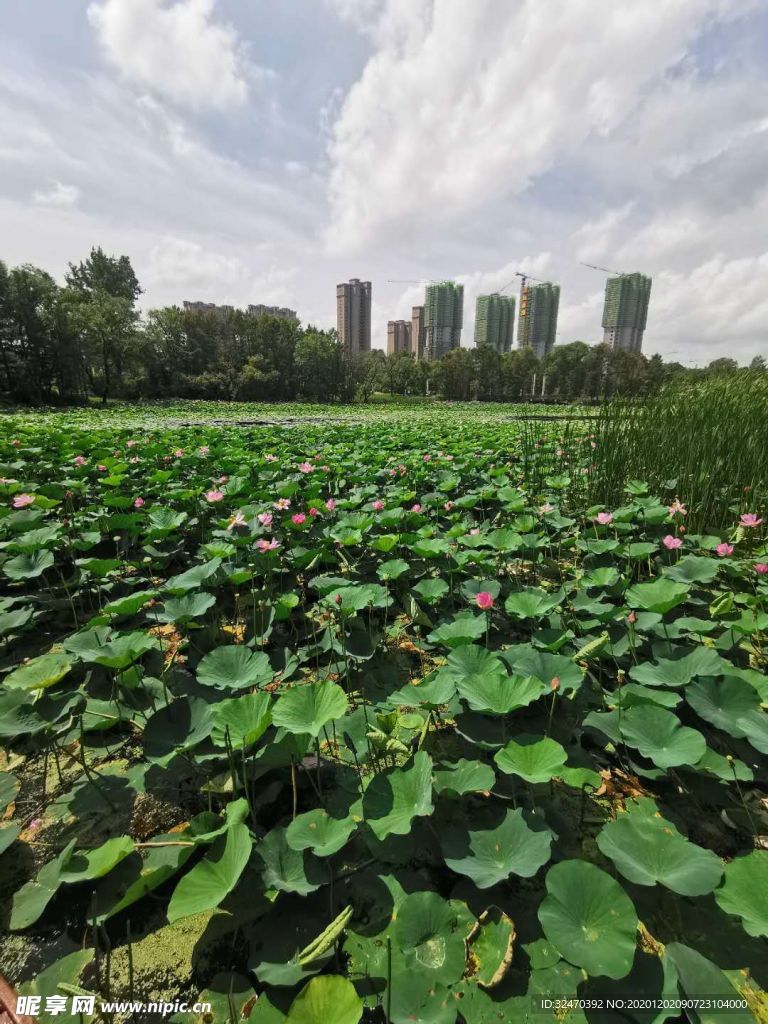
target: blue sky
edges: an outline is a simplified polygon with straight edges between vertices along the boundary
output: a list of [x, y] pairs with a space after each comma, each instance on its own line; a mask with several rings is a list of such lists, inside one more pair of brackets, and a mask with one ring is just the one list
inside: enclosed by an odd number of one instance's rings
[[424, 287], [400, 282], [456, 276], [466, 288], [464, 344], [471, 343], [474, 297], [512, 281], [518, 268], [562, 284], [559, 342], [599, 340], [603, 277], [579, 262], [650, 273], [654, 280], [645, 350], [700, 364], [726, 354], [744, 361], [768, 349], [768, 14], [764, 0], [562, 0], [555, 10], [542, 0], [66, 0], [3, 0], [0, 30], [0, 260], [40, 264], [58, 277], [95, 244], [130, 256], [145, 289], [145, 307], [198, 298], [229, 303], [268, 302], [292, 305], [305, 322], [334, 325], [336, 282], [355, 275], [374, 281], [374, 346], [385, 346], [387, 319], [406, 315]]

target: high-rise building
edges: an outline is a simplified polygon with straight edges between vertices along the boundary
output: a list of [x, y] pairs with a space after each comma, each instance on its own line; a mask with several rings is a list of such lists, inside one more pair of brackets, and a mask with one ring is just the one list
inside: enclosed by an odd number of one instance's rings
[[641, 352], [644, 330], [646, 325], [651, 287], [651, 278], [640, 273], [631, 273], [609, 278], [606, 282], [605, 298], [602, 322], [604, 330], [604, 343], [614, 348], [634, 352]]
[[411, 353], [412, 349], [412, 326], [411, 322], [405, 320], [391, 321], [387, 324], [387, 354], [393, 354], [403, 352]]
[[424, 314], [425, 337], [424, 356], [427, 360], [439, 359], [453, 349], [460, 347], [463, 318], [463, 285], [447, 281], [428, 285], [426, 291]]
[[234, 307], [230, 305], [218, 305], [214, 303], [208, 303], [200, 301], [183, 301], [183, 307], [186, 312], [203, 313], [215, 314], [219, 319], [225, 319], [234, 312]]
[[412, 306], [411, 333], [411, 338], [412, 352], [416, 359], [420, 360], [424, 358], [425, 334], [425, 310], [424, 306]]
[[474, 335], [475, 345], [489, 344], [500, 353], [507, 352], [512, 348], [514, 334], [515, 298], [495, 293], [478, 297], [476, 303], [475, 330]]
[[347, 283], [337, 284], [337, 323], [339, 337], [352, 357], [371, 351], [371, 303], [372, 289], [370, 281], [365, 282], [358, 279], [352, 279]]
[[285, 307], [272, 306], [261, 304], [250, 304], [247, 308], [247, 313], [252, 316], [269, 316], [295, 321], [299, 319], [295, 311]]
[[527, 285], [522, 289], [518, 319], [518, 347], [532, 347], [537, 358], [541, 359], [549, 353], [554, 345], [556, 336], [560, 291], [559, 285], [544, 282], [534, 285]]

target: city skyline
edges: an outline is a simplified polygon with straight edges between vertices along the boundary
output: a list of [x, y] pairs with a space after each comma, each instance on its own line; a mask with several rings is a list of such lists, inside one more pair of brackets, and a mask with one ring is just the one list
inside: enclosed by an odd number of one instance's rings
[[600, 339], [605, 280], [580, 262], [640, 270], [654, 279], [643, 352], [704, 362], [731, 354], [745, 362], [765, 349], [768, 332], [768, 185], [764, 172], [768, 151], [764, 98], [768, 76], [768, 7], [753, 1], [675, 0], [662, 12], [637, 0], [569, 0], [554, 22], [535, 0], [474, 0], [470, 5], [441, 0], [293, 0], [291, 5], [239, 0], [5, 0], [0, 45], [0, 96], [5, 144], [0, 151], [0, 233], [5, 263], [40, 265], [62, 281], [69, 261], [85, 258], [93, 246], [130, 257], [144, 288], [143, 309], [194, 299], [243, 307], [254, 301], [298, 310], [302, 321], [325, 329], [337, 325], [332, 286], [353, 276], [373, 281], [372, 344], [384, 348], [388, 319], [407, 319], [423, 298], [423, 285], [389, 284], [390, 279], [451, 278], [464, 285], [466, 346], [477, 297], [500, 291], [519, 268], [562, 285], [557, 342]]

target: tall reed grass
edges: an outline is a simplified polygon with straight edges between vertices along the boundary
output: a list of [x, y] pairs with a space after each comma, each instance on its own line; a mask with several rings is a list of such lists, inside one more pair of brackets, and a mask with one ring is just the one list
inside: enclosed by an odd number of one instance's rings
[[764, 508], [768, 495], [768, 373], [744, 370], [732, 375], [668, 386], [658, 397], [643, 402], [615, 401], [603, 405], [596, 423], [590, 426], [596, 442], [588, 479], [588, 491], [591, 501], [614, 505], [620, 501], [627, 482], [635, 478], [646, 482], [663, 497], [679, 496], [689, 510], [688, 526], [698, 529], [721, 528], [732, 523], [736, 513]]

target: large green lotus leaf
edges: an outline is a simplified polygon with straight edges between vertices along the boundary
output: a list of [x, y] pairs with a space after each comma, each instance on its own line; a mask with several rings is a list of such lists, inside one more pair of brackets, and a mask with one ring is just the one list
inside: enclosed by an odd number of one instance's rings
[[286, 842], [291, 849], [296, 851], [311, 850], [319, 857], [327, 857], [337, 852], [345, 845], [357, 826], [352, 817], [340, 818], [331, 817], [324, 808], [317, 808], [297, 816], [286, 829]]
[[496, 753], [494, 759], [499, 768], [505, 773], [519, 776], [529, 783], [540, 783], [547, 782], [552, 778], [558, 776], [565, 764], [567, 754], [562, 745], [550, 738], [520, 737], [521, 743], [513, 740]]
[[523, 877], [531, 877], [549, 859], [552, 834], [548, 831], [535, 831], [529, 828], [524, 819], [522, 809], [507, 811], [501, 823], [496, 828], [471, 830], [461, 825], [448, 825], [441, 837], [441, 846], [446, 864], [454, 871], [470, 878], [478, 888], [485, 889], [505, 880], [513, 874]]
[[85, 659], [109, 668], [120, 670], [127, 667], [148, 651], [160, 647], [159, 639], [141, 631], [135, 631], [129, 634], [119, 635], [113, 635], [88, 657], [80, 655]]
[[177, 885], [171, 897], [168, 907], [168, 918], [171, 922], [218, 907], [236, 885], [251, 855], [252, 841], [248, 828], [243, 824], [233, 824], [223, 836], [219, 837], [205, 855]]
[[15, 799], [20, 789], [20, 784], [17, 778], [9, 772], [0, 772], [0, 816]]
[[692, 767], [696, 771], [705, 771], [712, 774], [725, 781], [729, 782], [733, 781], [734, 777], [740, 781], [753, 781], [754, 773], [748, 766], [738, 759], [729, 759], [708, 747], [703, 758]]
[[509, 664], [516, 675], [538, 679], [544, 685], [544, 692], [549, 692], [553, 679], [559, 680], [560, 693], [574, 692], [581, 687], [584, 676], [584, 670], [570, 658], [566, 656], [537, 650], [528, 645], [515, 645], [503, 652], [502, 657]]
[[151, 509], [148, 515], [148, 520], [153, 532], [165, 534], [180, 526], [187, 520], [188, 516], [187, 512], [176, 512], [172, 509], [164, 506], [158, 506]]
[[697, 676], [721, 676], [727, 665], [717, 652], [710, 648], [699, 647], [687, 655], [676, 660], [662, 659], [655, 664], [646, 662], [633, 666], [630, 670], [629, 676], [637, 682], [647, 686], [663, 686], [676, 688], [686, 686]]
[[490, 790], [495, 782], [495, 774], [491, 766], [477, 760], [461, 759], [453, 764], [442, 765], [434, 772], [434, 788], [436, 793], [459, 795], [474, 792], [485, 792]]
[[443, 672], [455, 679], [459, 695], [465, 700], [473, 711], [490, 711], [496, 714], [505, 714], [516, 708], [526, 706], [545, 692], [543, 685], [536, 679], [517, 677], [510, 678], [502, 661], [484, 649], [473, 645], [465, 645], [451, 652]]
[[72, 663], [65, 653], [49, 653], [33, 659], [11, 672], [3, 681], [5, 686], [25, 690], [41, 690], [53, 686], [68, 674], [72, 667]]
[[659, 578], [650, 582], [636, 584], [629, 588], [626, 594], [626, 599], [629, 606], [633, 608], [638, 608], [659, 614], [663, 614], [682, 603], [687, 597], [689, 588], [684, 584], [663, 578]]
[[493, 988], [502, 981], [512, 962], [515, 931], [514, 922], [498, 906], [491, 906], [480, 914], [479, 918], [468, 939], [468, 947], [471, 953], [471, 963], [474, 969], [473, 980], [486, 988]]
[[32, 620], [35, 613], [33, 608], [28, 606], [11, 611], [0, 613], [0, 635], [5, 636], [11, 636], [19, 631]]
[[430, 643], [441, 644], [449, 648], [455, 648], [465, 644], [470, 644], [486, 634], [487, 623], [484, 615], [476, 615], [470, 612], [463, 612], [456, 616], [450, 621], [445, 623], [429, 634], [428, 639]]
[[433, 812], [432, 793], [432, 760], [426, 752], [418, 751], [409, 767], [391, 769], [375, 776], [366, 789], [362, 801], [363, 816], [378, 839], [383, 840], [390, 835], [406, 835], [410, 833], [413, 817], [428, 816]]
[[11, 580], [19, 581], [33, 579], [40, 577], [42, 573], [54, 565], [54, 555], [48, 550], [39, 550], [34, 552], [21, 554], [5, 562], [3, 566], [3, 572]]
[[145, 756], [150, 760], [166, 764], [179, 752], [189, 750], [210, 735], [213, 727], [212, 707], [199, 697], [179, 697], [162, 707], [149, 718], [143, 732], [143, 743]]
[[101, 610], [101, 615], [105, 615], [110, 617], [110, 619], [134, 616], [151, 600], [157, 596], [157, 591], [153, 590], [146, 590], [144, 591], [136, 592], [108, 603]]
[[212, 578], [221, 566], [222, 560], [217, 557], [203, 564], [194, 566], [188, 570], [168, 580], [164, 588], [174, 596], [180, 595], [192, 590], [199, 589], [203, 583]]
[[621, 722], [621, 732], [626, 743], [638, 750], [660, 768], [669, 768], [684, 764], [692, 765], [700, 761], [706, 750], [706, 743], [702, 734], [691, 728], [682, 726], [676, 715], [663, 708], [651, 706], [635, 706], [626, 711]]
[[311, 979], [292, 1003], [285, 1024], [358, 1024], [363, 1011], [363, 1002], [350, 981], [343, 977], [331, 975], [323, 975]]
[[153, 842], [170, 844], [148, 849], [142, 861], [137, 852], [138, 863], [135, 872], [129, 877], [127, 884], [123, 881], [112, 896], [106, 887], [99, 889], [99, 903], [103, 908], [103, 912], [98, 919], [100, 922], [108, 919], [135, 903], [164, 883], [180, 870], [195, 851], [196, 845], [190, 837], [188, 846], [175, 845], [188, 840], [187, 834], [171, 833], [154, 837]]
[[526, 619], [533, 619], [540, 618], [552, 612], [562, 601], [564, 597], [562, 592], [550, 594], [543, 590], [535, 588], [526, 588], [509, 595], [505, 602], [505, 610], [515, 618]]
[[197, 679], [201, 684], [225, 691], [231, 691], [264, 685], [272, 680], [273, 672], [267, 655], [262, 651], [255, 652], [244, 646], [238, 645], [230, 645], [217, 648], [205, 656], [200, 662], [197, 668]]
[[755, 1016], [747, 1009], [729, 1009], [721, 1010], [707, 1007], [706, 1001], [713, 998], [728, 999], [738, 999], [740, 995], [720, 968], [695, 950], [679, 942], [673, 942], [666, 945], [664, 955], [665, 959], [671, 962], [677, 973], [679, 985], [683, 995], [694, 1000], [700, 1000], [702, 1004], [691, 1018], [699, 1024], [755, 1024]]
[[129, 836], [120, 836], [108, 840], [99, 847], [89, 850], [75, 850], [61, 870], [60, 875], [61, 882], [70, 884], [93, 880], [103, 877], [134, 851], [134, 842]]
[[40, 918], [61, 884], [61, 870], [68, 862], [77, 841], [75, 837], [56, 857], [41, 868], [36, 878], [26, 883], [13, 894], [9, 927], [13, 931], [23, 930], [33, 924]]
[[434, 980], [430, 973], [415, 971], [397, 971], [393, 963], [393, 989], [391, 999], [391, 1024], [455, 1024], [457, 1011], [454, 989]]
[[768, 755], [768, 716], [761, 710], [754, 710], [741, 715], [738, 719], [736, 725], [743, 733], [749, 743], [756, 749], [762, 753]]
[[726, 865], [723, 885], [715, 893], [715, 898], [719, 906], [727, 913], [739, 916], [742, 920], [744, 929], [749, 935], [768, 937], [768, 850], [755, 850], [745, 856], [737, 857]]
[[611, 859], [624, 877], [637, 884], [647, 886], [659, 883], [684, 896], [697, 896], [711, 892], [722, 878], [723, 864], [715, 854], [691, 843], [681, 835], [673, 825], [654, 812], [653, 801], [648, 801], [650, 808], [632, 809], [606, 824], [597, 837], [597, 844], [601, 852]]
[[429, 972], [435, 981], [447, 985], [458, 981], [464, 971], [466, 954], [464, 941], [469, 930], [468, 917], [465, 906], [457, 901], [446, 901], [438, 893], [431, 891], [410, 893], [398, 906], [393, 928], [393, 940], [405, 957], [405, 967], [406, 971]]
[[318, 889], [320, 885], [327, 880], [327, 873], [319, 871], [319, 863], [303, 850], [292, 849], [287, 840], [287, 829], [277, 826], [271, 830], [258, 845], [258, 852], [264, 864], [263, 878], [265, 887], [285, 892], [306, 895]]
[[188, 593], [182, 597], [166, 599], [162, 610], [154, 612], [155, 617], [161, 622], [186, 624], [193, 619], [201, 617], [216, 603], [215, 595], [204, 592]]
[[231, 746], [236, 749], [250, 746], [260, 738], [271, 723], [271, 696], [265, 692], [255, 692], [222, 701], [214, 706], [211, 739], [215, 746], [222, 747], [226, 745], [228, 735]]
[[420, 599], [428, 604], [433, 604], [440, 600], [449, 591], [449, 587], [445, 580], [438, 578], [428, 578], [415, 585], [412, 589], [413, 593], [417, 594]]
[[317, 683], [297, 685], [283, 692], [275, 704], [272, 714], [274, 724], [287, 730], [293, 734], [307, 734], [316, 738], [324, 727], [333, 720], [342, 717], [348, 709], [347, 696], [338, 684], [327, 679]]
[[721, 680], [709, 678], [700, 680], [687, 688], [686, 700], [701, 718], [732, 736], [738, 738], [743, 738], [746, 734], [738, 720], [760, 708], [760, 698], [754, 689], [744, 680], [731, 676]]
[[546, 877], [547, 895], [539, 907], [538, 916], [547, 939], [570, 963], [583, 968], [591, 975], [605, 975], [615, 979], [624, 977], [632, 968], [635, 952], [638, 921], [634, 906], [625, 891], [611, 876], [592, 864], [581, 860], [567, 860], [550, 867]]
[[16, 825], [4, 826], [0, 826], [0, 855], [2, 855], [12, 844], [21, 832], [21, 827]]
[[412, 682], [405, 685], [399, 690], [392, 694], [390, 700], [392, 704], [411, 707], [422, 704], [435, 707], [449, 703], [456, 696], [456, 681], [453, 675], [442, 669], [432, 673], [416, 684]]
[[710, 583], [714, 580], [721, 565], [718, 560], [710, 557], [693, 555], [687, 555], [682, 558], [674, 565], [666, 567], [663, 571], [663, 576], [678, 582], [689, 585], [695, 583]]

